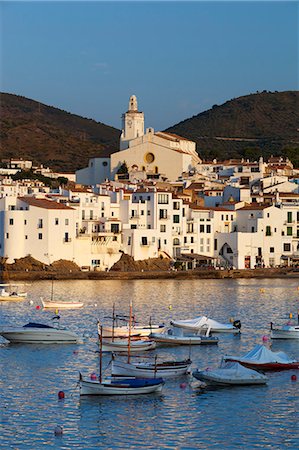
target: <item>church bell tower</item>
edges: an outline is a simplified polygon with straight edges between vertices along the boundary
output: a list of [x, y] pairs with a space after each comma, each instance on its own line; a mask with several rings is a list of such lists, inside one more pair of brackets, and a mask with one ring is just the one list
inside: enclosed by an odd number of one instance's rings
[[122, 132], [120, 140], [120, 150], [123, 150], [129, 147], [129, 141], [144, 135], [144, 113], [138, 111], [138, 105], [136, 96], [132, 95], [129, 100], [129, 107], [127, 112], [122, 115]]

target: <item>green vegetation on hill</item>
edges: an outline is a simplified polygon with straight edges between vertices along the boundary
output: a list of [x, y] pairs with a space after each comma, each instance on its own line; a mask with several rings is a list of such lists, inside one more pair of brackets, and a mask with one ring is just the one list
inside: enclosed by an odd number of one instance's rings
[[265, 157], [282, 155], [287, 156], [299, 168], [299, 91], [273, 92], [263, 92], [244, 96], [228, 101], [222, 105], [214, 105], [211, 109], [183, 121], [165, 130], [180, 135], [196, 142], [199, 155], [206, 160], [216, 159], [221, 160], [231, 158], [257, 159], [261, 155]]
[[50, 106], [16, 95], [1, 93], [0, 98], [1, 127], [0, 134], [0, 159], [9, 158], [18, 158], [29, 159], [38, 164], [42, 164], [55, 170], [66, 171], [73, 171], [87, 166], [89, 158], [95, 157], [108, 156], [119, 149], [119, 130], [90, 119], [84, 118]]

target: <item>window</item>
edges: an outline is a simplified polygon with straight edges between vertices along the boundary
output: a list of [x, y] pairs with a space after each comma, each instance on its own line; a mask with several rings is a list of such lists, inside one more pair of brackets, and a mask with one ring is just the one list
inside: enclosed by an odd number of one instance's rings
[[185, 217], [185, 208], [183, 208], [182, 211], [182, 216]]
[[179, 210], [180, 208], [180, 203], [176, 201], [174, 202], [173, 203], [173, 209], [175, 210]]
[[85, 210], [82, 210], [82, 220], [85, 220]]
[[194, 243], [194, 237], [192, 235], [190, 241], [192, 243]]
[[270, 216], [269, 212], [268, 214], [267, 212], [267, 218], [271, 217]]
[[255, 227], [253, 227], [255, 226], [251, 227], [251, 232], [254, 233], [255, 231]]
[[173, 245], [177, 245], [175, 246], [180, 245], [180, 242], [178, 238], [174, 238], [173, 241]]
[[131, 245], [131, 235], [130, 237], [129, 235], [127, 244], [130, 245]]
[[149, 209], [147, 212], [148, 217], [149, 216], [151, 215], [151, 211]]
[[159, 212], [159, 218], [162, 219], [167, 219], [167, 210], [165, 209], [160, 209]]
[[169, 196], [168, 194], [158, 194], [158, 204], [168, 204], [168, 200]]
[[270, 253], [274, 253], [275, 252], [274, 247], [270, 247]]
[[132, 209], [131, 214], [132, 219], [133, 217], [137, 217], [137, 210], [133, 210]]
[[148, 244], [147, 237], [141, 237], [141, 241], [142, 245], [147, 246]]
[[144, 215], [144, 210], [141, 210], [141, 215]]
[[68, 226], [69, 224], [69, 220], [67, 217], [65, 220], [65, 225]]
[[200, 233], [204, 233], [204, 225], [202, 224], [200, 224]]
[[283, 248], [284, 251], [287, 252], [291, 251], [291, 244], [289, 243], [284, 243]]
[[95, 266], [96, 265], [100, 265], [100, 260], [96, 259], [95, 259], [91, 261], [91, 265]]
[[59, 219], [57, 218], [55, 218], [55, 225], [59, 225]]
[[184, 237], [184, 242], [186, 245], [187, 241], [187, 237]]
[[6, 239], [9, 239], [9, 233], [6, 233]]
[[38, 235], [38, 239], [41, 240], [42, 240], [43, 236], [42, 233], [39, 233]]
[[224, 219], [224, 215], [222, 213], [221, 218], [222, 222]]
[[115, 236], [113, 236], [112, 241], [115, 241], [113, 242], [117, 241], [117, 237]]
[[24, 225], [27, 225], [27, 220], [24, 220]]
[[113, 218], [114, 216], [114, 212], [112, 210], [111, 215]]
[[29, 239], [28, 238], [28, 235], [25, 235], [25, 240]]
[[12, 218], [9, 219], [9, 224], [12, 225], [13, 225], [14, 222]]
[[266, 230], [265, 235], [267, 236], [271, 236], [271, 226], [266, 226]]
[[214, 239], [214, 249], [216, 252], [217, 248], [217, 239]]
[[38, 228], [43, 228], [43, 221], [44, 220], [40, 219], [38, 221]]
[[299, 210], [297, 213], [297, 222], [299, 222]]
[[93, 220], [93, 210], [90, 210], [90, 220]]
[[226, 216], [226, 221], [230, 220], [229, 219], [229, 216], [227, 214]]
[[180, 221], [180, 216], [178, 215], [173, 215], [173, 223], [179, 223]]
[[167, 245], [167, 240], [165, 238], [164, 242], [164, 245]]
[[287, 236], [292, 236], [293, 232], [293, 231], [292, 227], [287, 227]]
[[160, 232], [166, 232], [166, 225], [160, 225]]
[[233, 221], [233, 215], [231, 215], [231, 221]]
[[111, 224], [111, 232], [114, 233], [119, 233], [119, 224]]
[[131, 225], [131, 229], [137, 229], [137, 225], [133, 224]]
[[211, 225], [207, 225], [207, 233], [211, 233]]
[[232, 254], [233, 252], [231, 248], [229, 247], [227, 247], [227, 254]]
[[292, 223], [292, 212], [288, 212], [287, 215], [287, 221], [288, 223]]

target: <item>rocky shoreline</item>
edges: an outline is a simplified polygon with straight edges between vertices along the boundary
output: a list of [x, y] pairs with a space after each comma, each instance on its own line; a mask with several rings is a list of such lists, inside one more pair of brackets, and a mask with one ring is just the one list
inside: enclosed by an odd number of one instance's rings
[[231, 270], [199, 269], [183, 271], [175, 271], [171, 270], [165, 271], [111, 271], [107, 272], [91, 271], [87, 272], [79, 271], [71, 271], [66, 272], [56, 271], [16, 271], [18, 270], [11, 271], [5, 270], [0, 272], [0, 278], [2, 282], [23, 281], [50, 280], [48, 279], [63, 280], [127, 280], [150, 279], [220, 279], [255, 278], [299, 278], [299, 272], [291, 268], [279, 268], [275, 269], [259, 269]]

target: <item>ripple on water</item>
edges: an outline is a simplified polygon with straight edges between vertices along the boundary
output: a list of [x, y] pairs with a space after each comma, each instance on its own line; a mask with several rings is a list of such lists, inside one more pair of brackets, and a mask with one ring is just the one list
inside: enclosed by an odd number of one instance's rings
[[[135, 316], [142, 321], [150, 316], [156, 321], [168, 323], [172, 318], [190, 318], [204, 314], [225, 322], [232, 317], [242, 320], [242, 336], [221, 335], [218, 346], [192, 347], [191, 352], [193, 367], [203, 368], [217, 365], [224, 354], [242, 354], [261, 341], [261, 337], [269, 332], [269, 321], [280, 321], [298, 310], [297, 281], [281, 280], [131, 280], [127, 281], [72, 281], [54, 282], [54, 297], [85, 301], [83, 310], [61, 312], [61, 323], [81, 333], [87, 332], [92, 338], [83, 345], [48, 346], [36, 345], [8, 345], [0, 341], [0, 421], [1, 427], [0, 448], [37, 449], [51, 449], [140, 448], [219, 449], [256, 448], [299, 449], [298, 414], [298, 382], [291, 382], [291, 372], [271, 373], [268, 386], [212, 389], [199, 391], [191, 376], [167, 381], [162, 394], [136, 397], [94, 398], [80, 398], [77, 385], [79, 370], [87, 376], [94, 371], [98, 372], [97, 338], [96, 321], [110, 314], [114, 301], [118, 312], [127, 314], [129, 301], [133, 299]], [[51, 287], [49, 281], [35, 282], [30, 286], [28, 300], [18, 304], [1, 304], [0, 326], [17, 323], [21, 325], [28, 321], [49, 321], [53, 313], [35, 309], [36, 304], [40, 304], [40, 296], [48, 297]], [[188, 358], [189, 348], [159, 348], [159, 354], [166, 358]], [[298, 342], [285, 342], [272, 343], [273, 350], [282, 350], [299, 359]], [[64, 427], [64, 433], [60, 437], [53, 435], [56, 424]], [[57, 395], [59, 390], [65, 391], [65, 400], [58, 400]], [[109, 366], [110, 356], [104, 355], [103, 366]], [[186, 389], [181, 388], [182, 380], [187, 383]], [[29, 306], [29, 300], [35, 303]]]

